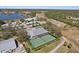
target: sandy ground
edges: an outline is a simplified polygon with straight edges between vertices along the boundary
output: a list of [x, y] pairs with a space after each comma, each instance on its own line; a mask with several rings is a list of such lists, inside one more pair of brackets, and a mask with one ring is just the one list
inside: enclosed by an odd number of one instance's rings
[[72, 42], [79, 48], [79, 29], [75, 27], [69, 27], [71, 28], [67, 28], [67, 29], [62, 31], [63, 36], [65, 36], [68, 40]]
[[[73, 43], [75, 45], [73, 45], [76, 49], [77, 47], [79, 51], [79, 28], [73, 27], [68, 25], [64, 27], [66, 28], [64, 28], [63, 22], [57, 21], [53, 19], [52, 20], [51, 22], [49, 19], [49, 21], [58, 27], [62, 28], [62, 30], [61, 31], [63, 36], [67, 38], [67, 40]], [[43, 14], [42, 17], [45, 17]], [[72, 49], [74, 50], [73, 47]], [[42, 14], [38, 14], [40, 15]], [[38, 16], [38, 15], [37, 14], [37, 16]], [[40, 17], [41, 17], [42, 16], [40, 16]], [[64, 24], [65, 24], [65, 23], [64, 22]]]

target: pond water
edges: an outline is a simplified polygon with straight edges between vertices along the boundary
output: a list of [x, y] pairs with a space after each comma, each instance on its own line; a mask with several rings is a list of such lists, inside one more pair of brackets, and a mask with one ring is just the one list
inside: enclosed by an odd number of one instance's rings
[[12, 20], [21, 19], [25, 18], [22, 14], [16, 13], [12, 13], [14, 14], [0, 14], [0, 20]]

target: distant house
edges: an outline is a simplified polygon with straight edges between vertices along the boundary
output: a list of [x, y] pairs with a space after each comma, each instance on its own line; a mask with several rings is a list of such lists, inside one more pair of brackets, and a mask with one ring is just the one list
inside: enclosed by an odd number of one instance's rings
[[8, 28], [9, 24], [7, 23], [0, 26], [4, 29], [6, 29], [7, 26]]
[[11, 22], [11, 24], [7, 23], [0, 26], [4, 29], [9, 29], [9, 24], [11, 28], [12, 29], [16, 29], [14, 30], [21, 29], [22, 29], [22, 24], [17, 24], [17, 22]]
[[10, 38], [10, 39], [2, 41], [0, 41], [0, 53], [12, 52], [12, 51], [18, 47], [18, 43], [15, 39], [17, 38]]
[[34, 18], [29, 18], [25, 19], [26, 24], [29, 25], [35, 26], [39, 25], [39, 22], [36, 17], [32, 17]]

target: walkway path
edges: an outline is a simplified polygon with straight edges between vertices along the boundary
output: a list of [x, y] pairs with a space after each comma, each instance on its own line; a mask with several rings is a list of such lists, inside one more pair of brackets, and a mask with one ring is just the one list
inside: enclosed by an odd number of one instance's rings
[[65, 40], [65, 38], [63, 37], [61, 37], [61, 42], [56, 48], [51, 51], [50, 52], [50, 53], [54, 53], [56, 51], [64, 44]]

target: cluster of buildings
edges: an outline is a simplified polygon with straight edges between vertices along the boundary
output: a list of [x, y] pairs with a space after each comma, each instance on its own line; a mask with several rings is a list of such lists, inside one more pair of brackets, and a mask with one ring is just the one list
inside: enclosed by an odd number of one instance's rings
[[4, 29], [8, 29], [8, 27], [10, 27], [16, 30], [19, 29], [21, 29], [23, 25], [18, 19], [18, 21], [12, 22], [9, 23], [9, 22], [0, 26]]
[[79, 20], [79, 18], [78, 17], [74, 17], [70, 16], [65, 18], [70, 19]]
[[31, 18], [25, 19], [26, 24], [29, 26], [36, 27], [34, 26], [39, 26], [40, 25], [39, 22], [36, 17]]
[[[55, 40], [56, 38], [54, 36], [50, 35], [50, 33], [42, 27], [40, 25], [40, 21], [36, 19], [38, 18], [36, 17], [32, 17], [34, 18], [28, 18], [24, 19], [24, 22], [22, 22], [19, 24], [16, 23], [18, 22], [13, 22], [11, 23], [11, 27], [16, 28], [14, 29], [18, 28], [21, 29], [25, 29], [27, 31], [27, 35], [30, 37], [28, 39], [32, 47], [33, 48], [37, 48], [50, 42]], [[19, 43], [15, 40], [17, 39], [12, 38], [14, 39], [3, 40], [5, 41], [0, 41], [0, 52], [21, 52], [25, 52], [24, 49], [21, 48], [24, 47], [20, 44], [17, 44]], [[1, 26], [4, 27], [4, 28], [10, 25], [7, 24], [5, 24]], [[24, 51], [22, 51], [22, 50], [23, 50]]]
[[50, 35], [50, 33], [42, 27], [40, 25], [40, 21], [35, 17], [31, 18], [25, 19], [25, 21], [27, 25], [27, 26], [31, 26], [26, 29], [27, 31], [27, 35], [29, 36], [29, 40], [32, 47], [33, 48], [37, 48], [43, 45], [55, 40], [56, 38], [54, 36]]

